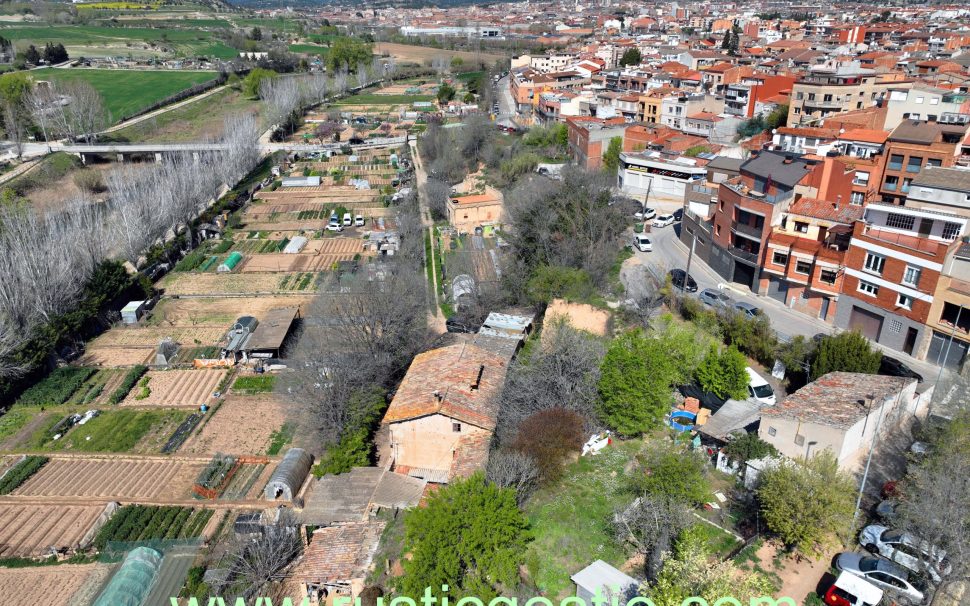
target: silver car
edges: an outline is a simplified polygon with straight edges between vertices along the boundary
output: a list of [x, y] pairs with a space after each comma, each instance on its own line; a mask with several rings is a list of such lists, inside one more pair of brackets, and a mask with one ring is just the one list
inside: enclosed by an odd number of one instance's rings
[[699, 293], [698, 297], [702, 303], [715, 307], [730, 308], [732, 300], [722, 292], [708, 287]]
[[921, 604], [925, 598], [925, 585], [922, 580], [917, 577], [910, 578], [909, 573], [901, 567], [886, 560], [852, 552], [843, 552], [836, 557], [835, 567], [840, 571], [848, 572], [864, 579], [895, 597], [901, 602], [909, 604]]
[[909, 534], [880, 525], [868, 525], [861, 531], [859, 539], [860, 545], [868, 550], [892, 561], [915, 573], [926, 572], [935, 583], [940, 583], [941, 577], [951, 573], [951, 565], [947, 559], [945, 551], [917, 539]]

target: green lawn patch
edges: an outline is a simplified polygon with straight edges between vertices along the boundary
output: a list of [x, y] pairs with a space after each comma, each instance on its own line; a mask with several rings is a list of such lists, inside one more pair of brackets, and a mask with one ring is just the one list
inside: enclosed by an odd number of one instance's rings
[[272, 392], [276, 379], [276, 375], [267, 375], [253, 375], [241, 376], [237, 378], [233, 386], [233, 391], [250, 394]]
[[[190, 87], [212, 80], [218, 76], [215, 72], [191, 71], [68, 69], [55, 69], [45, 68], [32, 72], [34, 79], [68, 81], [85, 80], [102, 95], [106, 107], [114, 120], [129, 116]], [[0, 36], [4, 32], [0, 28]]]
[[127, 452], [134, 448], [137, 443], [155, 427], [172, 422], [181, 422], [189, 412], [174, 410], [149, 410], [113, 409], [104, 412], [84, 425], [75, 427], [59, 440], [48, 445], [53, 450], [69, 450], [85, 452]]
[[309, 44], [291, 44], [289, 47], [289, 51], [295, 53], [312, 55], [316, 55], [320, 57], [324, 57], [328, 55], [330, 50], [328, 47]]
[[271, 441], [266, 454], [270, 456], [278, 455], [284, 446], [290, 442], [295, 432], [295, 428], [291, 423], [286, 423], [278, 430], [274, 431], [271, 435]]
[[637, 440], [617, 443], [592, 457], [584, 457], [566, 468], [562, 480], [537, 492], [525, 506], [535, 540], [530, 544], [526, 562], [533, 580], [544, 595], [554, 599], [569, 596], [574, 589], [570, 576], [599, 558], [615, 567], [621, 565], [630, 554], [629, 550], [614, 540], [610, 526], [610, 519], [616, 509], [629, 504], [634, 498], [632, 494], [624, 490], [625, 468], [641, 448], [643, 443]]

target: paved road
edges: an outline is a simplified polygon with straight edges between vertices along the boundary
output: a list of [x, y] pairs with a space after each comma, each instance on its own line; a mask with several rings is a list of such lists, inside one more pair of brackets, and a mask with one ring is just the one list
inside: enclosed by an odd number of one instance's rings
[[499, 113], [496, 118], [496, 122], [503, 125], [515, 125], [517, 116], [514, 101], [509, 88], [509, 80], [510, 76], [505, 76], [499, 80], [496, 85], [499, 104]]
[[[771, 321], [772, 325], [781, 336], [801, 335], [809, 337], [819, 333], [832, 334], [838, 330], [819, 319], [788, 308], [783, 303], [767, 297], [756, 295], [741, 285], [727, 282], [695, 257], [692, 262], [690, 273], [697, 283], [699, 291], [708, 288], [720, 289], [736, 301], [749, 302], [762, 309]], [[656, 274], [662, 275], [674, 268], [686, 269], [689, 248], [678, 237], [680, 224], [670, 227], [655, 229], [649, 234], [653, 245], [653, 252], [643, 253], [635, 250], [635, 257]], [[917, 360], [900, 352], [889, 349], [877, 344], [872, 345], [901, 360], [925, 378], [925, 385], [933, 384], [939, 371], [939, 367], [924, 361]], [[644, 289], [637, 281], [644, 275], [634, 268], [629, 268], [621, 274], [628, 292], [633, 296]]]

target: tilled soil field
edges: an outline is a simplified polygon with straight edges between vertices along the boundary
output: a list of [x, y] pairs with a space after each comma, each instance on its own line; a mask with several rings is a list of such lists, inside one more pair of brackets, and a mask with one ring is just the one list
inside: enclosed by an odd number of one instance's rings
[[221, 381], [225, 378], [227, 371], [219, 369], [173, 370], [149, 371], [145, 376], [148, 380], [147, 387], [149, 391], [147, 398], [138, 399], [143, 389], [140, 382], [131, 391], [121, 404], [125, 406], [148, 406], [189, 407], [196, 408], [205, 403], [211, 404], [214, 399], [212, 395]]
[[250, 315], [261, 321], [268, 312], [276, 308], [298, 305], [304, 302], [292, 297], [277, 297], [204, 298], [180, 299], [164, 299], [156, 306], [155, 315], [165, 323], [172, 322], [177, 325], [190, 325], [194, 321], [204, 320], [211, 321], [223, 321], [230, 324], [242, 315]]
[[91, 457], [87, 458], [54, 458], [26, 482], [16, 489], [13, 494], [21, 496], [74, 497], [100, 498], [105, 500], [144, 499], [183, 499], [191, 497], [191, 488], [198, 474], [205, 465], [204, 461], [156, 458]]
[[228, 395], [207, 423], [183, 445], [179, 452], [199, 455], [221, 453], [239, 455], [247, 454], [254, 455], [264, 455], [270, 443], [272, 433], [280, 428], [286, 420], [283, 404], [274, 396], [265, 394], [254, 396]]
[[67, 564], [55, 566], [13, 569], [0, 569], [0, 596], [6, 596], [3, 603], [36, 606], [72, 606], [89, 603], [97, 590], [110, 573], [112, 568], [111, 564]]
[[202, 295], [210, 297], [221, 294], [229, 295], [238, 294], [273, 293], [277, 291], [278, 277], [268, 273], [248, 273], [244, 274], [230, 273], [226, 274], [173, 272], [164, 278], [160, 284], [166, 295]]
[[115, 367], [132, 366], [154, 362], [156, 342], [155, 346], [149, 347], [122, 347], [89, 345], [83, 355], [77, 363], [83, 366], [100, 366]]
[[174, 341], [184, 344], [190, 344], [198, 342], [202, 345], [214, 345], [220, 342], [229, 327], [228, 325], [168, 326], [158, 326], [117, 327], [108, 331], [91, 342], [91, 348], [114, 347], [156, 347], [165, 337], [171, 337]]
[[[9, 502], [0, 503], [0, 557], [27, 557], [47, 555], [50, 547], [74, 549], [104, 509], [104, 505], [60, 505], [40, 506], [33, 504], [18, 504]], [[2, 592], [2, 577], [0, 577], [0, 595], [9, 595]]]

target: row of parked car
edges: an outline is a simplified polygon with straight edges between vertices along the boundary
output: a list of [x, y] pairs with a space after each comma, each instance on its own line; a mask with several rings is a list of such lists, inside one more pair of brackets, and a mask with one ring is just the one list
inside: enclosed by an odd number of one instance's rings
[[365, 227], [365, 220], [363, 216], [358, 214], [354, 217], [349, 213], [345, 213], [341, 219], [335, 212], [330, 216], [326, 230], [331, 231], [340, 232], [346, 227]]

